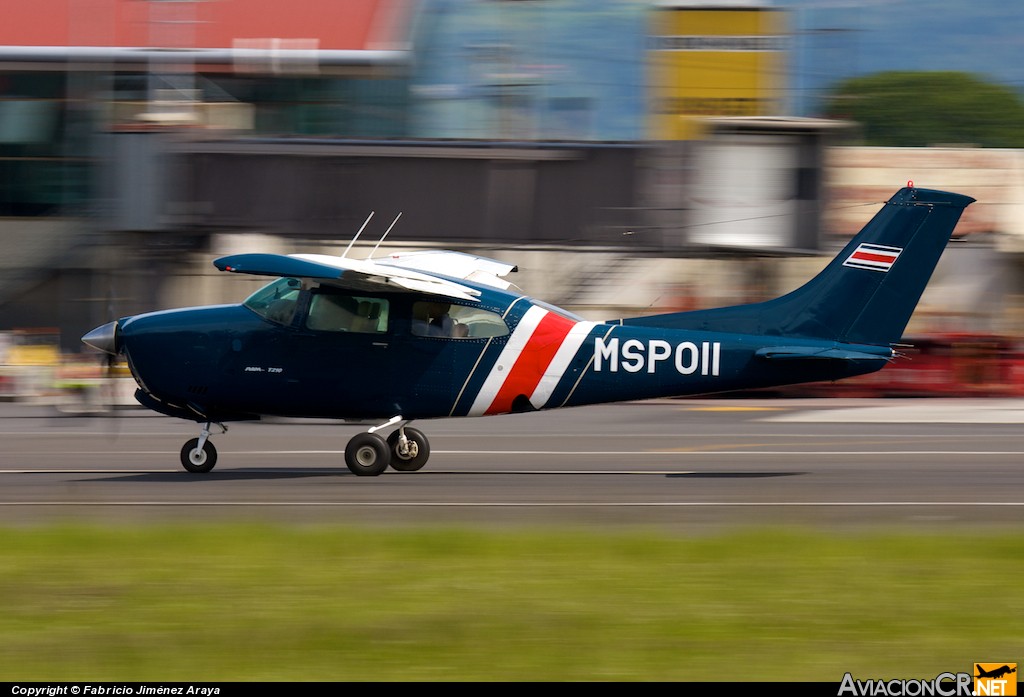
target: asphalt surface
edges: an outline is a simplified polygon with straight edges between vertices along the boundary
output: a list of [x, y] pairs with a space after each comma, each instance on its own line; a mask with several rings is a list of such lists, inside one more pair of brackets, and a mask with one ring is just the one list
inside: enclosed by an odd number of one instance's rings
[[686, 533], [765, 525], [923, 530], [954, 528], [1024, 528], [1024, 400], [922, 400], [696, 400], [635, 403], [486, 418], [415, 422], [431, 441], [431, 461], [419, 472], [356, 478], [344, 467], [343, 446], [361, 426], [312, 420], [229, 424], [229, 433], [212, 436], [221, 456], [215, 471], [200, 475], [185, 473], [178, 461], [183, 442], [198, 435], [198, 425], [135, 409], [85, 414], [51, 405], [0, 404], [0, 524], [76, 520], [121, 522], [159, 520], [194, 522], [228, 520], [311, 523], [334, 522], [367, 526], [455, 524], [486, 526], [638, 527]]

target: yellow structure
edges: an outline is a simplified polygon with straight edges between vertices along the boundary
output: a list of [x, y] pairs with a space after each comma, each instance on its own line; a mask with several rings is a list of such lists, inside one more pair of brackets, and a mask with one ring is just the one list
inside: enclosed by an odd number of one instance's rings
[[784, 109], [785, 63], [787, 44], [785, 12], [760, 2], [688, 2], [660, 2], [652, 12], [648, 51], [650, 101], [649, 108], [649, 137], [655, 140], [690, 140], [700, 136], [698, 124], [702, 116], [779, 116]]
[[44, 366], [53, 367], [60, 363], [61, 356], [59, 346], [60, 335], [58, 328], [32, 328], [30, 329], [16, 329], [11, 332], [12, 341], [7, 351], [5, 360], [6, 364], [14, 366]]

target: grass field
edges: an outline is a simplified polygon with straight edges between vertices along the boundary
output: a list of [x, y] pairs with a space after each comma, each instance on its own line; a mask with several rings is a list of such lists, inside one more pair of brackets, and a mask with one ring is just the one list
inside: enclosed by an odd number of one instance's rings
[[694, 539], [647, 533], [380, 529], [231, 525], [143, 526], [128, 529], [82, 526], [0, 529], [0, 680], [35, 681], [655, 681], [770, 680], [839, 682], [847, 670], [857, 678], [934, 678], [940, 671], [970, 672], [973, 662], [1024, 662], [1024, 534], [906, 536], [881, 534], [831, 535], [789, 530], [738, 532]]

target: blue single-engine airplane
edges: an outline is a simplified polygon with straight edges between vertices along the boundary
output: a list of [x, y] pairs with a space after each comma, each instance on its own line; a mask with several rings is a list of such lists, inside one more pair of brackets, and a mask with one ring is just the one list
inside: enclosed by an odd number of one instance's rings
[[[350, 439], [345, 450], [346, 465], [355, 475], [379, 475], [389, 466], [398, 471], [418, 471], [428, 461], [430, 446], [423, 432], [408, 425], [412, 420], [503, 414], [609, 402], [713, 393], [845, 378], [877, 371], [896, 357], [900, 338], [970, 197], [910, 186], [899, 190], [823, 271], [799, 289], [767, 302], [723, 308], [594, 322], [515, 292], [504, 278], [515, 266], [458, 252], [428, 251], [359, 260], [343, 256], [240, 254], [214, 260], [221, 271], [276, 277], [241, 304], [169, 310], [124, 317], [87, 333], [82, 340], [92, 348], [125, 358], [138, 385], [136, 399], [154, 412], [202, 423], [201, 434], [183, 445], [180, 462], [189, 473], [213, 470], [218, 454], [209, 438], [211, 425], [266, 416], [320, 418], [382, 422]], [[386, 439], [378, 431], [397, 426]]]

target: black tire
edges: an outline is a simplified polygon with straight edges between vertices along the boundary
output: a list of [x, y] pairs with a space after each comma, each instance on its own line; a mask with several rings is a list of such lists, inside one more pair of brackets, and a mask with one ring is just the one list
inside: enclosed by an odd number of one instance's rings
[[353, 474], [360, 476], [376, 476], [380, 474], [388, 467], [390, 460], [390, 450], [383, 438], [376, 434], [367, 432], [358, 434], [350, 440], [345, 449], [345, 457], [346, 465]]
[[181, 463], [186, 470], [192, 473], [205, 473], [210, 471], [215, 467], [217, 460], [217, 450], [211, 441], [207, 440], [204, 444], [202, 450], [198, 449], [199, 438], [193, 438], [184, 444], [181, 450], [180, 457]]
[[399, 431], [395, 431], [388, 437], [387, 442], [391, 456], [390, 466], [395, 470], [405, 472], [417, 471], [425, 465], [429, 457], [430, 451], [429, 443], [422, 432], [415, 428], [407, 427], [403, 430], [409, 442], [409, 453], [404, 456], [398, 452], [399, 438]]

